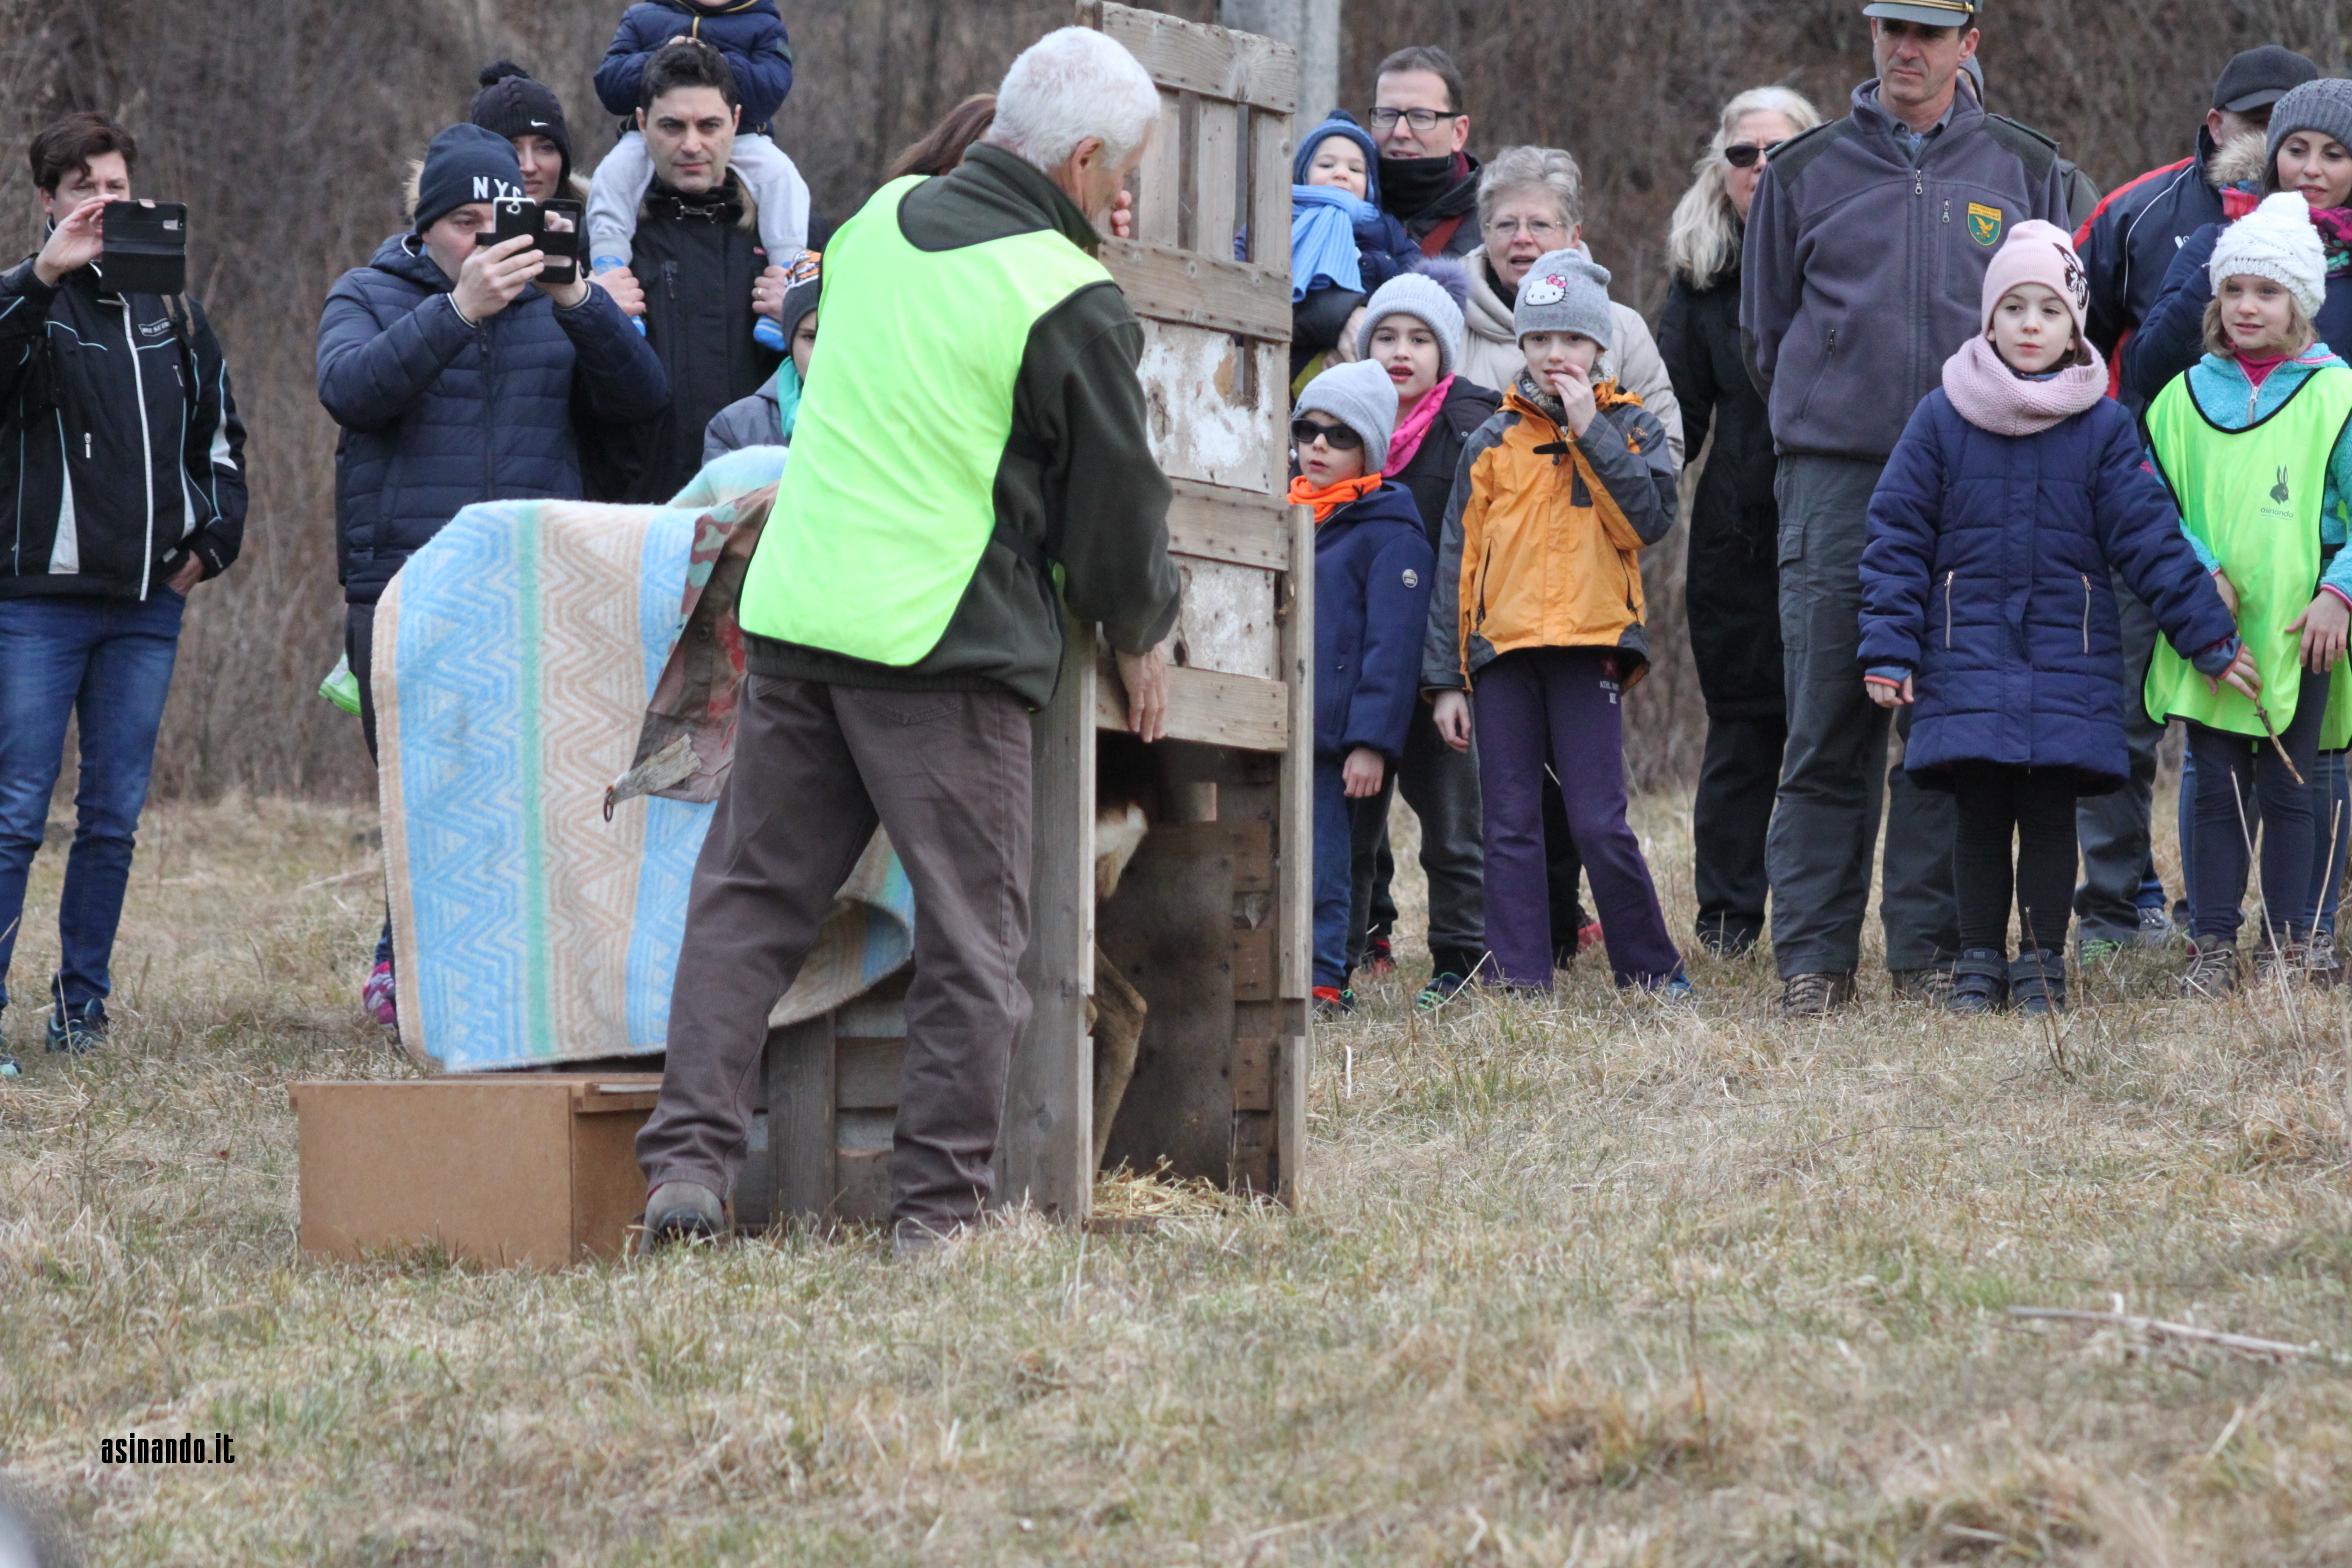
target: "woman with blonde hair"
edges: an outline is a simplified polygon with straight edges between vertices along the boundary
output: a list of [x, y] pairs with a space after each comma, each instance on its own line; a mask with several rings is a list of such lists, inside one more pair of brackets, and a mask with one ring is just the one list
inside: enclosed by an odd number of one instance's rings
[[1815, 106], [1790, 89], [1767, 85], [1732, 98], [1673, 215], [1668, 246], [1671, 281], [1658, 342], [1683, 418], [1686, 460], [1696, 464], [1713, 438], [1693, 503], [1686, 575], [1687, 625], [1708, 715], [1708, 735], [1694, 809], [1695, 873], [1699, 942], [1718, 956], [1737, 957], [1751, 950], [1763, 932], [1768, 888], [1764, 851], [1786, 739], [1776, 565], [1778, 518], [1773, 492], [1776, 459], [1765, 404], [1744, 369], [1739, 318], [1741, 245], [1750, 201], [1774, 149], [1821, 122]]

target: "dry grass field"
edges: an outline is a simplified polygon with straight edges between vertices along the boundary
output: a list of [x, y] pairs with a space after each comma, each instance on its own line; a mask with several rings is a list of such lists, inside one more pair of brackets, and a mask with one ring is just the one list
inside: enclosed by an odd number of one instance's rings
[[[1326, 1041], [1313, 1078], [1311, 1202], [1297, 1215], [1173, 1194], [1156, 1233], [1089, 1236], [1016, 1219], [936, 1262], [894, 1266], [868, 1238], [767, 1242], [550, 1276], [481, 1273], [432, 1260], [320, 1267], [298, 1254], [290, 1079], [408, 1072], [356, 1019], [354, 986], [376, 916], [364, 815], [315, 807], [235, 802], [155, 813], [133, 886], [114, 1043], [87, 1062], [45, 1058], [11, 1019], [26, 1076], [0, 1086], [0, 1480], [87, 1564], [2251, 1564], [2352, 1562], [2352, 1305], [2352, 1161], [2346, 1000], [2307, 996], [2182, 1005], [2154, 962], [2092, 977], [2062, 1040], [2007, 1020], [1960, 1024], [1877, 1000], [1817, 1029], [1778, 1024], [1763, 967], [1703, 965], [1695, 1014], [1625, 1004], [1580, 972], [1551, 1009], [1478, 1003], [1417, 1020], [1393, 984]], [[2119, 1296], [2128, 1312], [2320, 1347], [2292, 1360], [2012, 1316], [2017, 1305], [2105, 1309]], [[110, 1466], [100, 1440], [131, 1431], [233, 1433], [234, 1467]], [[16, 978], [36, 993], [53, 957], [57, 852], [44, 857]], [[1689, 921], [1684, 822], [1659, 802], [1643, 808], [1678, 929]]]

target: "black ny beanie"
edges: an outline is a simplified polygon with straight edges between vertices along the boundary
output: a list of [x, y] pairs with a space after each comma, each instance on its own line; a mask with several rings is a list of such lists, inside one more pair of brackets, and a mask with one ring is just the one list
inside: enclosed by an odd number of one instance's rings
[[458, 207], [472, 203], [522, 197], [526, 194], [515, 149], [507, 138], [472, 123], [447, 126], [433, 138], [423, 163], [414, 218], [415, 229], [420, 232]]
[[473, 99], [468, 115], [470, 122], [511, 140], [527, 134], [544, 135], [556, 145], [563, 161], [558, 193], [571, 179], [572, 147], [561, 103], [554, 92], [511, 61], [501, 60], [483, 68], [478, 78], [482, 88]]

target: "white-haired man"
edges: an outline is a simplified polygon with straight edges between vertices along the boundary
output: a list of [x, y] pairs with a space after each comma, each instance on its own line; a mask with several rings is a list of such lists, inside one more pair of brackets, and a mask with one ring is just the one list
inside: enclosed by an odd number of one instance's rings
[[792, 456], [739, 601], [750, 666], [733, 769], [695, 873], [660, 1100], [636, 1147], [649, 1183], [648, 1244], [714, 1233], [745, 1144], [750, 1088], [771, 1009], [795, 977], [837, 892], [877, 824], [887, 830], [916, 894], [915, 965], [891, 1172], [895, 1245], [916, 1252], [962, 1230], [986, 1201], [1010, 1057], [1030, 1010], [1016, 971], [1028, 938], [1032, 713], [1050, 701], [1062, 659], [1063, 603], [1112, 642], [1138, 734], [1157, 740], [1166, 706], [1163, 640], [1175, 624], [1180, 584], [1166, 547], [1169, 487], [1150, 454], [1140, 382], [1141, 328], [1095, 252], [1159, 113], [1156, 87], [1131, 54], [1101, 34], [1072, 27], [1049, 35], [1016, 60], [1002, 83], [989, 137], [946, 177], [894, 181], [838, 232], [827, 254], [820, 364], [801, 403]]

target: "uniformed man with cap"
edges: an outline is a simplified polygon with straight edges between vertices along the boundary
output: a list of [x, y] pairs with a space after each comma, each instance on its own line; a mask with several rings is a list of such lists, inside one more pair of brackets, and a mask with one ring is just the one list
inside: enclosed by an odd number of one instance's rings
[[1897, 996], [1935, 997], [1947, 983], [1958, 940], [1950, 863], [1955, 821], [1951, 798], [1887, 776], [1887, 719], [1866, 700], [1858, 675], [1859, 560], [1876, 480], [1913, 409], [1939, 382], [1943, 362], [1979, 329], [1980, 286], [1992, 255], [2015, 224], [2034, 218], [2067, 227], [2067, 184], [2055, 141], [1986, 110], [1957, 86], [1962, 64], [1976, 52], [1981, 6], [1970, 0], [1884, 0], [1866, 5], [1878, 76], [1853, 90], [1850, 111], [1776, 150], [1758, 187], [1746, 233], [1741, 317], [1752, 372], [1766, 399], [1779, 458], [1780, 586], [1790, 736], [1768, 849], [1774, 945], [1788, 1014], [1817, 1017], [1853, 998], [1882, 800], [1892, 790], [1881, 913]]

